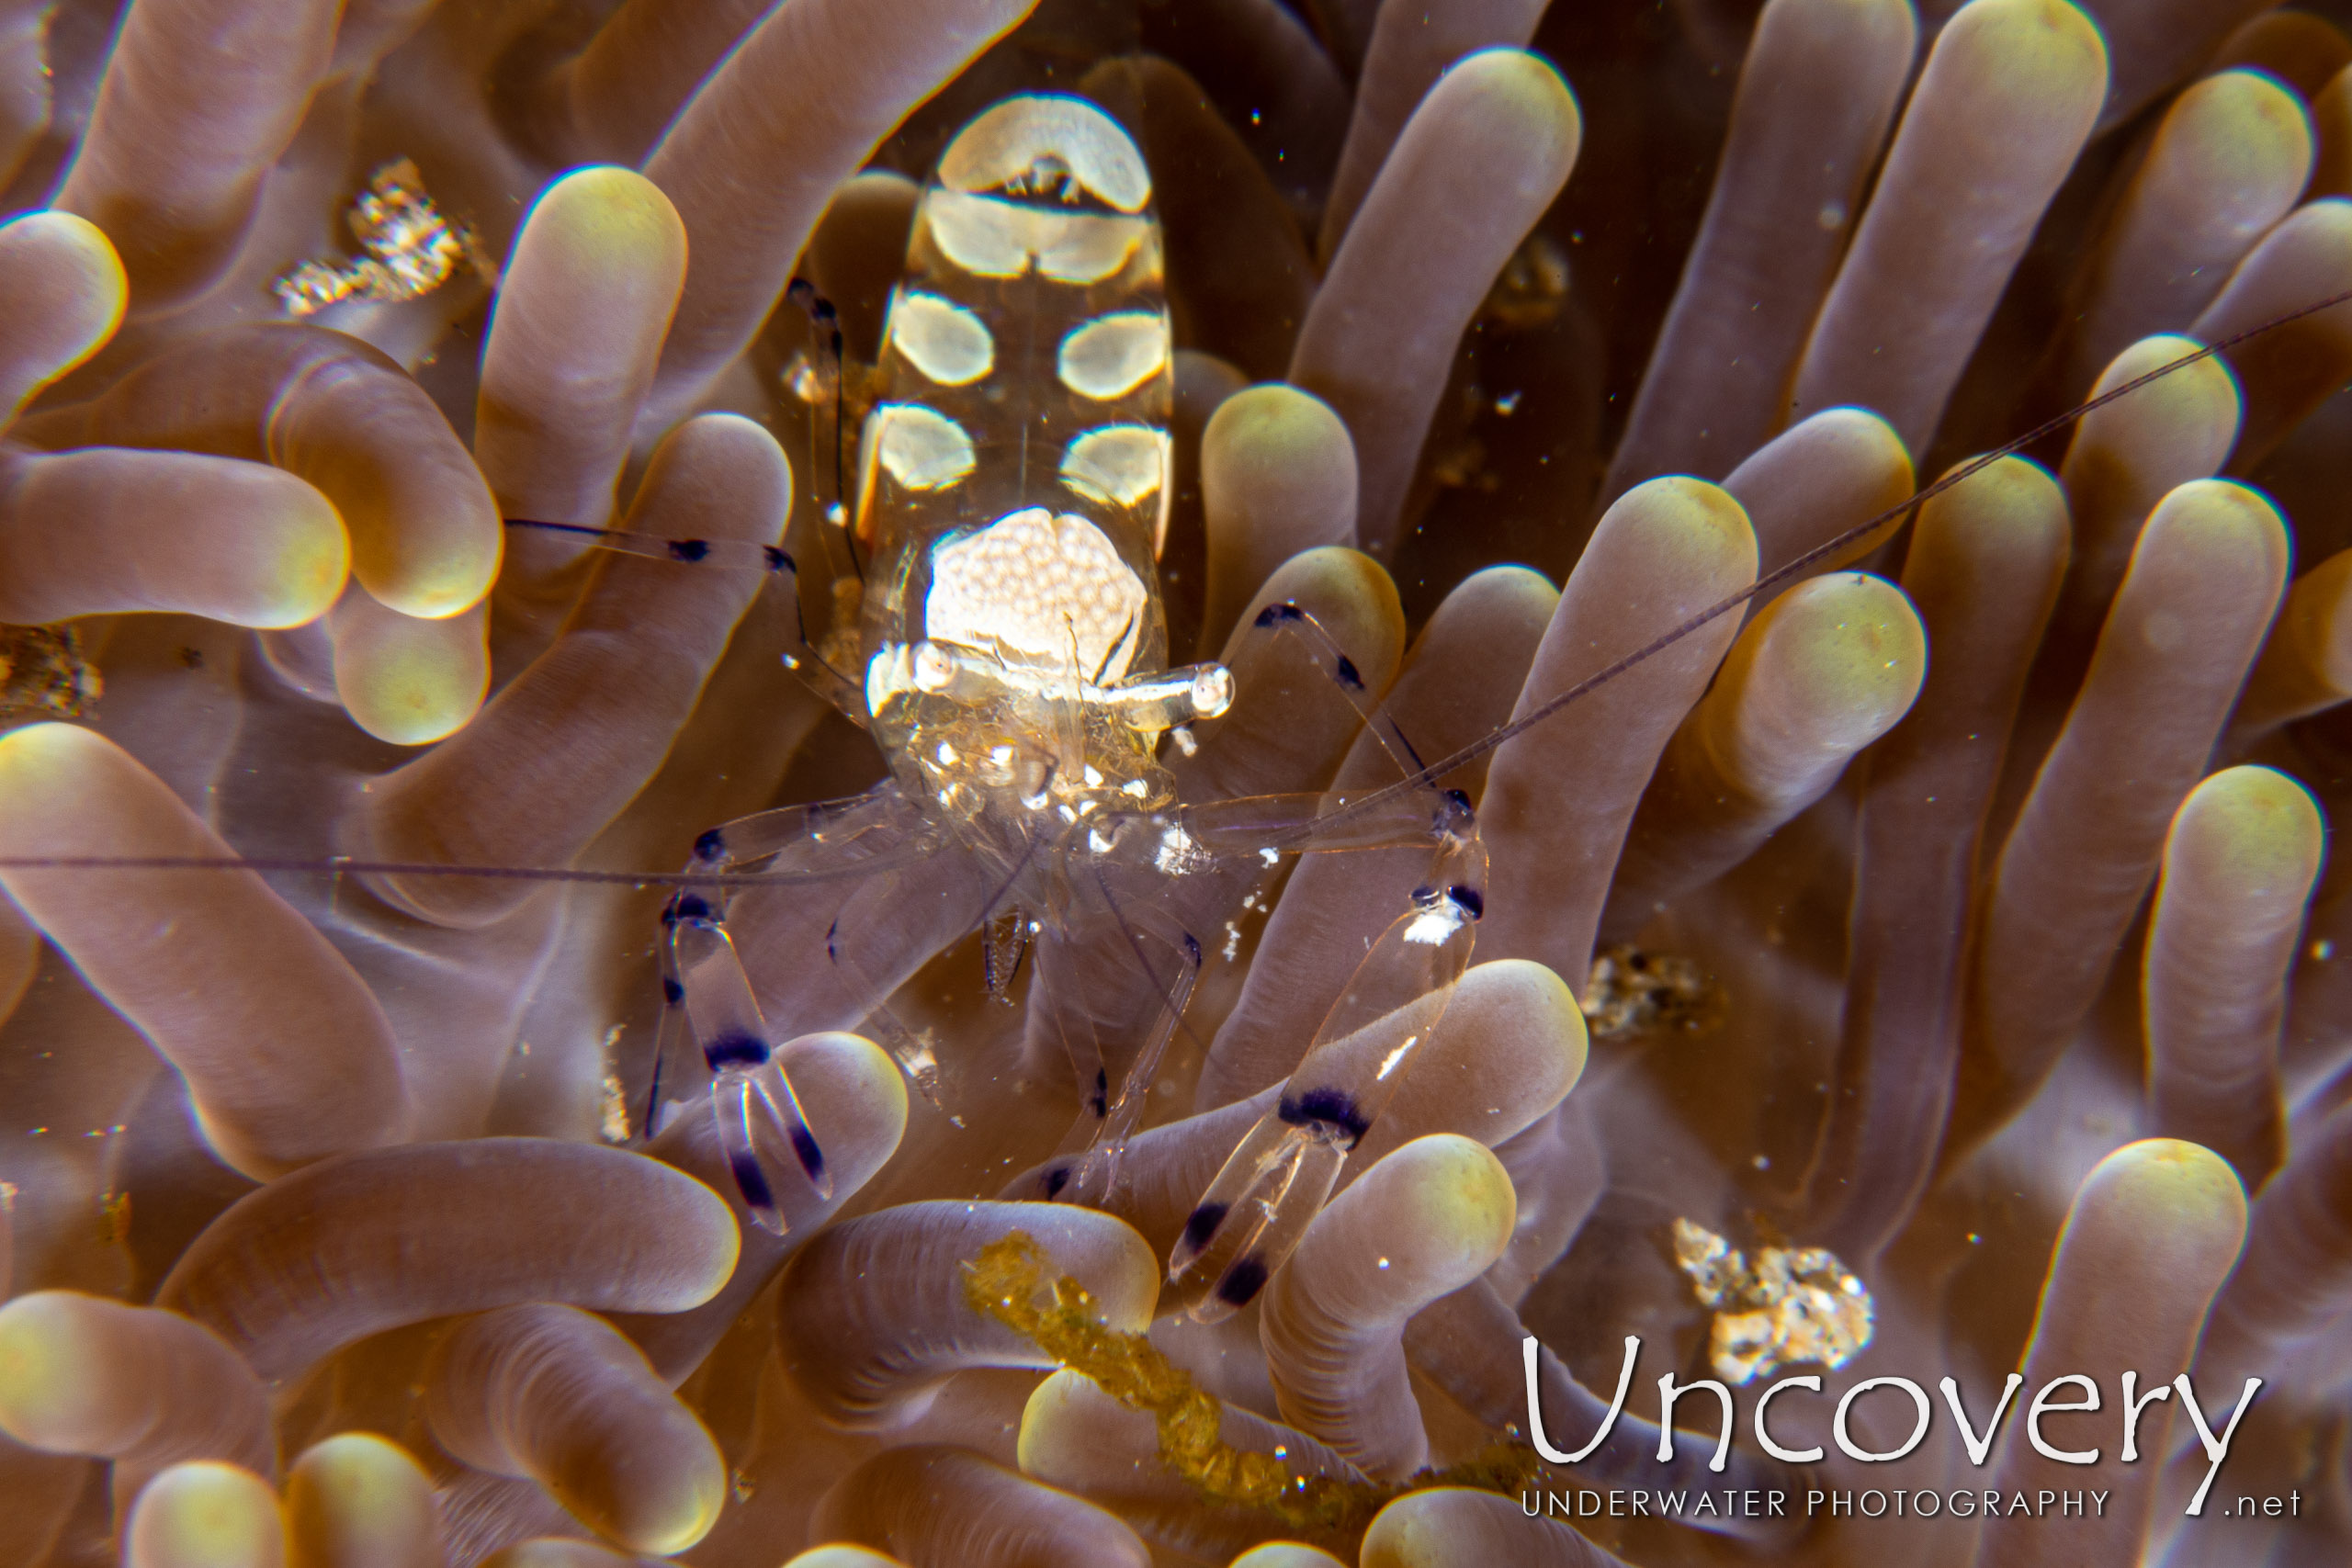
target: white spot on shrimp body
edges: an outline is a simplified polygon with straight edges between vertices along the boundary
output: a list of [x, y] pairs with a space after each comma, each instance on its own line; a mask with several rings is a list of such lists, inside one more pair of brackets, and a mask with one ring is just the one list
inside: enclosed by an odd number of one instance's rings
[[993, 369], [993, 337], [977, 313], [933, 294], [905, 290], [894, 298], [886, 322], [887, 342], [929, 379], [944, 387], [960, 387], [983, 378]]
[[1001, 187], [1066, 196], [1075, 193], [1048, 190], [1046, 183], [1066, 184], [1123, 213], [1139, 213], [1152, 196], [1148, 169], [1137, 147], [1111, 118], [1083, 99], [1061, 95], [1029, 95], [1005, 99], [973, 119], [945, 149], [939, 165], [939, 182], [950, 191], [968, 193]]
[[[1014, 278], [1034, 268], [1052, 281], [1083, 285], [1096, 284], [1122, 271], [1151, 235], [1152, 224], [1147, 218], [1044, 210], [993, 197], [935, 189], [922, 198], [921, 223], [945, 257], [963, 270], [984, 278]], [[1156, 245], [1148, 264], [1158, 266]]]
[[1145, 424], [1114, 424], [1087, 431], [1073, 438], [1064, 455], [1059, 477], [1070, 490], [1094, 502], [1134, 507], [1160, 490], [1165, 473], [1170, 438], [1166, 431]]
[[972, 534], [949, 539], [935, 547], [932, 557], [933, 581], [925, 604], [929, 637], [988, 651], [1009, 663], [1064, 671], [1075, 661], [1082, 677], [1114, 682], [1124, 678], [1135, 655], [1148, 592], [1100, 528], [1083, 517], [1028, 507]]
[[882, 404], [871, 414], [867, 435], [882, 467], [905, 489], [921, 491], [944, 489], [956, 485], [974, 470], [975, 457], [972, 443], [960, 424], [918, 403]]
[[1136, 310], [1110, 313], [1077, 326], [1063, 337], [1057, 351], [1057, 374], [1065, 387], [1085, 398], [1106, 401], [1128, 395], [1163, 369], [1170, 355], [1170, 330], [1163, 312]]

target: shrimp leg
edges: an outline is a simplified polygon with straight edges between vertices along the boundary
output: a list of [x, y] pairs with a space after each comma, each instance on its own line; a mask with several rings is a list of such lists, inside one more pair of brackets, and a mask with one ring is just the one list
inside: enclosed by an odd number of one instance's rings
[[[646, 1132], [656, 1131], [661, 1064], [680, 1034], [690, 1034], [713, 1077], [711, 1103], [719, 1144], [744, 1202], [762, 1227], [781, 1234], [784, 1223], [775, 1187], [786, 1153], [821, 1198], [831, 1196], [831, 1180], [820, 1145], [788, 1080], [772, 1060], [780, 1038], [764, 1016], [725, 919], [738, 883], [722, 883], [708, 891], [685, 888], [665, 908], [662, 971], [664, 1010]], [[868, 876], [927, 857], [940, 841], [918, 812], [887, 784], [854, 799], [758, 813], [709, 830], [698, 838], [689, 871], [721, 876], [772, 874], [797, 881]]]
[[[1119, 814], [1088, 819], [1085, 852], [1049, 858], [1069, 868], [1040, 948], [1041, 993], [1086, 1105], [1063, 1149], [1080, 1157], [1055, 1161], [1039, 1172], [1042, 1197], [1096, 1203], [1110, 1192], [1123, 1143], [1137, 1122], [1201, 963], [1196, 930], [1215, 930], [1285, 853], [1430, 846], [1442, 861], [1425, 892], [1343, 993], [1317, 1038], [1340, 1039], [1398, 1008], [1433, 997], [1440, 1010], [1467, 961], [1467, 908], [1481, 898], [1483, 862], [1467, 798], [1425, 787], [1381, 791], [1379, 796], [1306, 793], [1252, 796], [1155, 813]], [[1253, 623], [1261, 632], [1295, 641], [1352, 707], [1401, 773], [1419, 772], [1422, 759], [1329, 632], [1300, 605], [1269, 605]], [[1148, 1012], [1106, 1020], [1091, 1000], [1105, 987], [1066, 983], [1056, 971], [1080, 953], [1123, 953], [1149, 982]], [[1105, 1039], [1142, 1038], [1115, 1098]], [[1171, 985], [1145, 949], [1147, 936], [1173, 950], [1183, 966]], [[1296, 1211], [1310, 1216], [1321, 1201], [1320, 1191], [1297, 1199]], [[1402, 1051], [1388, 1065], [1390, 1074], [1402, 1066]]]
[[[1191, 1215], [1170, 1259], [1170, 1280], [1188, 1297], [1194, 1318], [1214, 1322], [1248, 1304], [1292, 1250], [1332, 1189], [1347, 1158], [1393, 1097], [1411, 1059], [1434, 1033], [1474, 949], [1476, 923], [1483, 912], [1487, 859], [1467, 796], [1452, 791], [1385, 800], [1380, 811], [1327, 813], [1330, 841], [1303, 849], [1374, 848], [1435, 840], [1427, 878], [1359, 965], [1328, 1014], [1276, 1103], [1235, 1149]], [[1377, 1060], [1334, 1048], [1369, 1025], [1401, 1013], [1407, 1032]], [[1381, 830], [1400, 807], [1416, 819]]]
[[[1043, 1175], [1043, 1198], [1091, 1204], [1100, 1202], [1114, 1188], [1125, 1145], [1142, 1117], [1168, 1045], [1174, 1034], [1204, 964], [1201, 944], [1173, 911], [1143, 897], [1125, 900], [1114, 894], [1113, 879], [1096, 869], [1091, 897], [1083, 905], [1089, 919], [1110, 921], [1115, 929], [1113, 944], [1125, 950], [1150, 978], [1157, 1003], [1140, 1049], [1119, 1074], [1117, 1091], [1113, 1091], [1111, 1057], [1103, 1049], [1101, 1022], [1082, 1010], [1057, 1008], [1054, 1018], [1079, 1083], [1082, 1108], [1062, 1149], [1075, 1157], [1051, 1164]], [[1054, 962], [1059, 936], [1040, 945], [1041, 975]], [[1174, 959], [1172, 966], [1154, 954], [1153, 948], [1166, 948]]]

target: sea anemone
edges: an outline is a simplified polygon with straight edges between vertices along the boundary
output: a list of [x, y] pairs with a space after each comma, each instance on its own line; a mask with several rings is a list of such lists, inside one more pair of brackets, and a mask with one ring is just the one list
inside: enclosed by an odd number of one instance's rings
[[[1674, 0], [1673, 5], [1109, 0], [68, 0], [0, 27], [1, 617], [14, 624], [0, 756], [0, 1564], [195, 1566], [1106, 1563], [2307, 1562], [2345, 1552], [2352, 1197], [2348, 897], [2321, 854], [2352, 753], [2347, 393], [2352, 257], [2352, 48], [2331, 11], [2152, 0]], [[1177, 346], [1173, 517], [1161, 563], [1171, 649], [1229, 666], [1238, 700], [1168, 763], [1187, 800], [1384, 786], [1426, 761], [1475, 805], [1490, 867], [1473, 968], [1328, 1047], [1409, 1068], [1291, 1258], [1222, 1323], [1180, 1315], [1163, 1269], [1225, 1157], [1261, 1118], [1430, 863], [1423, 848], [1301, 855], [1201, 933], [1205, 971], [1109, 1189], [1051, 1203], [1075, 1099], [1050, 1031], [981, 978], [997, 886], [956, 851], [849, 883], [745, 890], [732, 926], [830, 1174], [756, 1223], [689, 1083], [654, 1091], [660, 886], [713, 823], [872, 784], [876, 752], [786, 667], [834, 618], [855, 415], [922, 176], [961, 122], [1017, 91], [1084, 94], [1129, 129], [1153, 168]], [[1112, 1029], [1148, 1027], [1161, 988], [1125, 951], [1051, 976]], [[797, 561], [791, 577], [592, 547], [605, 529]], [[1338, 656], [1256, 624], [1284, 603], [1309, 610]]]

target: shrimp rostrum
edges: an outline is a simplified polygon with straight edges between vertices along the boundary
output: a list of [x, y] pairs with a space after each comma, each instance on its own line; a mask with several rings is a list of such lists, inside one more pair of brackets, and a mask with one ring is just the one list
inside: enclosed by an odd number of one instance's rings
[[[1036, 1179], [1043, 1196], [1098, 1201], [1109, 1193], [1204, 961], [1204, 946], [1284, 856], [1312, 848], [1422, 848], [1427, 873], [1317, 1035], [1318, 1047], [1424, 996], [1442, 998], [1462, 972], [1483, 899], [1483, 855], [1466, 796], [1426, 784], [1354, 802], [1310, 789], [1193, 802], [1179, 778], [1194, 723], [1222, 716], [1235, 701], [1234, 674], [1216, 661], [1170, 669], [1155, 558], [1169, 518], [1172, 354], [1148, 173], [1137, 149], [1108, 117], [1081, 99], [1035, 96], [998, 104], [950, 143], [916, 210], [906, 275], [888, 306], [876, 395], [858, 444], [854, 533], [865, 557], [858, 630], [863, 682], [850, 682], [814, 648], [798, 655], [855, 701], [888, 761], [891, 777], [857, 800], [751, 817], [702, 835], [691, 871], [763, 875], [895, 870], [936, 855], [956, 857], [964, 919], [992, 924], [991, 984], [1008, 986], [1027, 945], [1036, 963], [1029, 1030], [1032, 1058], [1067, 1055], [1082, 1108], [1061, 1158]], [[772, 1058], [777, 1040], [728, 930], [731, 887], [684, 890], [668, 906], [667, 1029], [690, 1033], [714, 1076], [722, 1145], [751, 1210], [775, 1223], [779, 1179], [828, 1183], [820, 1143]], [[1372, 1076], [1303, 1077], [1243, 1144], [1196, 1213], [1173, 1265], [1244, 1302], [1317, 1203], [1401, 1070], [1402, 1052]], [[877, 1005], [897, 976], [867, 972], [856, 935], [904, 924], [894, 897], [937, 900], [940, 877], [917, 875], [861, 888], [828, 929], [828, 950], [854, 993]], [[1373, 714], [1363, 675], [1308, 608], [1285, 600], [1256, 614], [1250, 636], [1286, 639], [1346, 704]], [[1419, 761], [1388, 727], [1402, 773]], [[1172, 732], [1176, 768], [1158, 756]]]

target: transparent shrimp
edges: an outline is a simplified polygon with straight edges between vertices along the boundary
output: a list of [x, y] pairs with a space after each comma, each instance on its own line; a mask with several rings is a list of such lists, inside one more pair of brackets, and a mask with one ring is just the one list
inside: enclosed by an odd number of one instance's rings
[[[714, 1077], [711, 1100], [718, 1142], [741, 1195], [759, 1224], [780, 1233], [784, 1224], [772, 1177], [785, 1152], [820, 1198], [831, 1198], [834, 1187], [822, 1151], [789, 1081], [772, 1058], [784, 1039], [767, 1021], [724, 920], [732, 889], [688, 890], [675, 894], [664, 908], [662, 976], [664, 1007], [644, 1126], [655, 1132], [660, 1105], [659, 1066], [677, 1034], [690, 1032]], [[893, 795], [762, 812], [702, 834], [695, 846], [695, 867], [729, 873], [788, 872], [797, 862], [876, 874], [933, 853], [940, 841], [928, 824]]]
[[[853, 536], [865, 565], [860, 609], [863, 682], [854, 689], [803, 639], [803, 658], [876, 736], [892, 774], [866, 796], [798, 818], [775, 813], [713, 829], [696, 849], [698, 866], [885, 870], [953, 844], [998, 883], [980, 916], [1036, 931], [1043, 949], [1108, 939], [1132, 948], [1169, 1005], [1138, 1054], [1077, 1029], [1068, 1043], [1088, 1115], [1087, 1147], [1114, 1149], [1141, 1110], [1130, 1087], [1159, 1055], [1199, 963], [1199, 944], [1151, 900], [1122, 896], [1112, 873], [1147, 854], [1151, 816], [1172, 803], [1172, 784], [1153, 756], [1163, 733], [1228, 706], [1232, 677], [1214, 663], [1168, 671], [1154, 557], [1167, 522], [1171, 345], [1148, 173], [1134, 143], [1100, 110], [1077, 98], [1035, 95], [985, 111], [949, 144], [916, 212], [905, 277], [890, 300], [874, 400], [858, 444]], [[748, 1206], [773, 1224], [779, 1166], [822, 1187], [823, 1153], [771, 1058], [775, 1043], [726, 924], [726, 904], [687, 890], [669, 906], [664, 1021], [692, 1036], [717, 1080], [720, 1139]], [[1165, 979], [1142, 952], [1148, 942], [1177, 957]], [[876, 1008], [889, 987], [868, 981]]]
[[[1170, 347], [1148, 169], [1124, 131], [1081, 99], [1031, 96], [987, 110], [948, 146], [917, 210], [905, 276], [887, 315], [876, 400], [859, 442], [854, 535], [869, 565], [861, 599], [865, 671], [859, 713], [882, 746], [893, 776], [859, 801], [747, 819], [705, 834], [692, 871], [888, 870], [952, 846], [998, 880], [981, 917], [1035, 935], [1040, 982], [1035, 1011], [1067, 1055], [1081, 1107], [1044, 1195], [1087, 1202], [1107, 1196], [1203, 962], [1197, 931], [1220, 926], [1280, 855], [1318, 847], [1431, 846], [1430, 880], [1369, 956], [1324, 1029], [1332, 1039], [1424, 997], [1442, 1003], [1465, 965], [1483, 895], [1483, 856], [1466, 800], [1423, 786], [1383, 812], [1339, 817], [1318, 793], [1183, 804], [1154, 756], [1160, 736], [1230, 705], [1233, 677], [1216, 663], [1169, 671], [1153, 558], [1166, 525]], [[727, 925], [727, 901], [686, 889], [668, 908], [664, 1036], [691, 1035], [713, 1076], [719, 1141], [754, 1218], [778, 1224], [776, 1185], [789, 1168], [822, 1190], [823, 1151], [772, 1059], [776, 1043]], [[1371, 1083], [1322, 1083], [1306, 1072], [1277, 1131], [1294, 1153], [1351, 1145], [1394, 1087], [1408, 1052], [1399, 1051]], [[1410, 769], [1419, 760], [1374, 707], [1349, 658], [1303, 610], [1282, 604], [1260, 618], [1268, 635], [1294, 637]], [[1292, 1179], [1274, 1237], [1295, 1234], [1322, 1195]], [[1102, 976], [1106, 953], [1134, 1005], [1109, 1009], [1079, 977]], [[1259, 1233], [1237, 1224], [1227, 1239], [1244, 1246]], [[1260, 1136], [1234, 1168], [1266, 1154]]]

